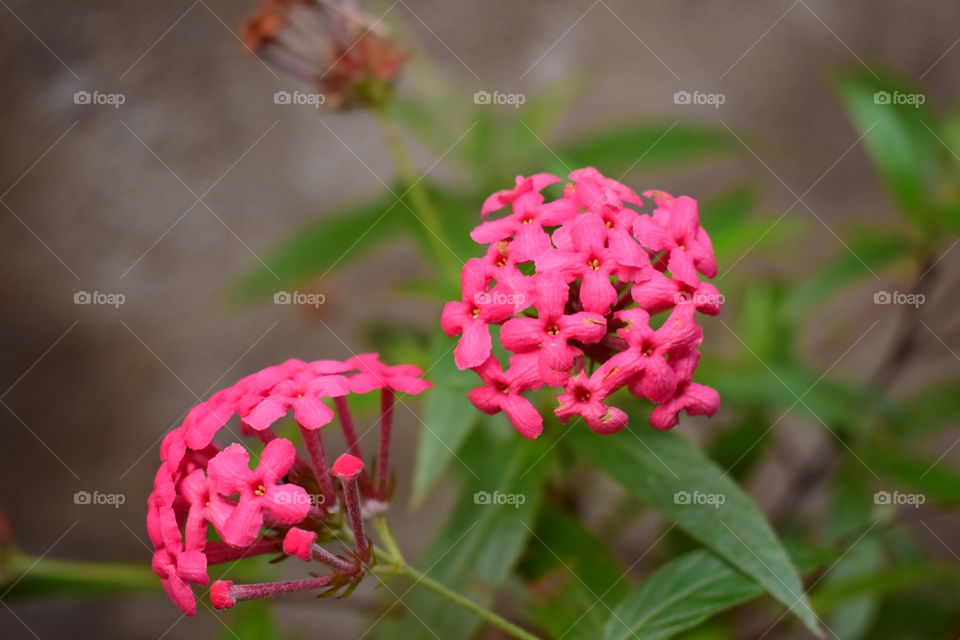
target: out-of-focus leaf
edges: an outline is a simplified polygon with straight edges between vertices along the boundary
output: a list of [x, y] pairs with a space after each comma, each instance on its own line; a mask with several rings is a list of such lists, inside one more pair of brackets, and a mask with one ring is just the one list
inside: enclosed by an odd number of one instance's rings
[[739, 145], [726, 129], [699, 124], [651, 123], [637, 123], [633, 122], [589, 132], [551, 146], [570, 168], [592, 166], [610, 177], [618, 178], [625, 172], [690, 163], [721, 154], [739, 150]]
[[266, 266], [258, 262], [252, 270], [235, 284], [232, 290], [232, 297], [242, 303], [267, 300], [276, 292], [293, 287], [310, 279], [321, 277], [334, 268], [341, 267], [366, 254], [372, 247], [403, 230], [407, 223], [408, 213], [403, 204], [399, 204], [391, 194], [341, 210], [326, 216], [293, 233], [274, 250], [268, 253], [264, 259]]
[[888, 567], [876, 571], [862, 572], [855, 576], [823, 584], [814, 591], [811, 598], [818, 611], [827, 613], [848, 602], [867, 595], [880, 597], [917, 588], [924, 589], [932, 586], [953, 583], [955, 588], [960, 580], [960, 568], [955, 564], [937, 564], [926, 563], [903, 566]]
[[885, 599], [882, 607], [874, 624], [869, 631], [870, 640], [928, 640], [938, 638], [953, 638], [956, 625], [956, 599], [954, 593], [944, 593], [939, 597], [928, 592], [921, 594], [907, 594]]
[[593, 640], [600, 636], [609, 614], [609, 602], [616, 602], [625, 594], [629, 586], [618, 563], [603, 543], [587, 529], [580, 520], [549, 502], [540, 512], [534, 532], [519, 566], [519, 572], [528, 585], [531, 601], [527, 608], [533, 620], [552, 637]]
[[[676, 433], [655, 431], [643, 426], [600, 438], [591, 433], [579, 434], [576, 442], [581, 452], [625, 487], [635, 493], [693, 537], [761, 585], [787, 607], [815, 633], [819, 633], [819, 625], [804, 593], [797, 571], [776, 535], [752, 500], [718, 467], [694, 446]], [[714, 503], [703, 503], [710, 498]]]
[[161, 594], [160, 582], [147, 564], [132, 564], [81, 562], [46, 558], [38, 559], [17, 553], [12, 555], [7, 568], [6, 585], [0, 584], [0, 590], [6, 599], [72, 597], [86, 598], [91, 597], [113, 597]]
[[825, 302], [845, 286], [864, 278], [872, 277], [871, 271], [876, 272], [886, 268], [909, 255], [911, 251], [910, 242], [905, 239], [902, 231], [879, 229], [861, 229], [845, 240], [849, 248], [841, 248], [834, 257], [821, 266], [797, 286], [791, 289], [786, 305], [786, 313], [792, 316], [800, 317]]
[[709, 446], [709, 456], [735, 480], [742, 481], [766, 451], [773, 430], [769, 428], [770, 423], [763, 412], [752, 411], [730, 427], [718, 432], [712, 439]]
[[426, 396], [424, 404], [423, 423], [419, 436], [411, 502], [414, 507], [420, 505], [440, 475], [454, 457], [481, 415], [467, 397], [467, 391], [478, 383], [472, 371], [459, 371], [450, 355], [451, 345], [446, 336], [439, 334], [434, 338], [430, 353], [430, 361], [436, 363], [428, 373], [428, 377], [435, 386]]
[[908, 219], [928, 228], [933, 221], [934, 203], [930, 200], [938, 190], [944, 164], [945, 149], [937, 139], [939, 126], [926, 103], [926, 96], [914, 83], [874, 64], [873, 73], [859, 65], [833, 75], [833, 83], [857, 130], [863, 137], [862, 143], [890, 192], [898, 207]]
[[901, 446], [895, 449], [887, 448], [875, 444], [863, 443], [857, 449], [858, 453], [867, 465], [878, 473], [924, 495], [928, 500], [932, 499], [949, 505], [956, 504], [960, 499], [960, 472], [952, 468], [949, 460], [937, 461], [935, 457], [922, 456], [906, 451]]
[[[462, 474], [466, 481], [456, 497], [452, 514], [418, 564], [430, 577], [456, 592], [488, 605], [496, 590], [506, 580], [529, 538], [539, 505], [543, 480], [550, 460], [550, 443], [544, 438], [531, 442], [518, 442], [515, 437], [494, 442], [488, 430], [476, 430], [463, 447], [463, 459], [467, 470]], [[383, 622], [375, 629], [379, 638], [422, 638], [426, 627], [443, 640], [467, 639], [473, 636], [481, 621], [472, 614], [421, 586], [416, 586], [404, 600], [416, 615]], [[399, 583], [391, 589], [397, 593], [404, 593], [406, 587]]]
[[771, 280], [752, 284], [749, 294], [740, 299], [742, 306], [739, 327], [735, 330], [738, 341], [742, 340], [747, 347], [743, 357], [750, 366], [763, 367], [764, 363], [772, 365], [789, 361], [793, 355], [795, 338], [795, 320], [785, 313], [783, 302], [786, 295], [786, 287], [777, 281]]
[[902, 403], [902, 410], [906, 421], [894, 435], [901, 438], [913, 438], [920, 434], [931, 433], [939, 429], [955, 423], [960, 419], [960, 379], [954, 379], [939, 383], [915, 394]]
[[220, 634], [220, 640], [235, 640], [240, 637], [244, 640], [279, 640], [290, 636], [278, 632], [276, 620], [272, 612], [271, 602], [267, 600], [252, 600], [239, 607], [235, 608], [231, 613], [230, 620], [225, 624], [227, 628]]

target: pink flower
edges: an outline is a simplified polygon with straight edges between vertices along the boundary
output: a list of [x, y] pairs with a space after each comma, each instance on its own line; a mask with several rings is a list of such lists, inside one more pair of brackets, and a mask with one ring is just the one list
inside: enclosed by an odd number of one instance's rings
[[188, 616], [194, 616], [196, 612], [196, 601], [190, 583], [201, 585], [207, 584], [209, 580], [206, 571], [206, 564], [205, 557], [201, 551], [184, 552], [172, 550], [168, 548], [160, 548], [155, 551], [152, 561], [152, 569], [160, 579], [164, 589], [173, 602]]
[[287, 379], [276, 385], [244, 418], [244, 422], [255, 430], [261, 431], [269, 427], [293, 408], [295, 420], [306, 429], [316, 429], [330, 422], [333, 417], [333, 410], [319, 399], [323, 397], [334, 397], [346, 395], [350, 390], [347, 379], [339, 375], [323, 375], [318, 377], [308, 376], [297, 379]]
[[180, 494], [185, 498], [189, 505], [185, 528], [186, 548], [191, 549], [203, 549], [206, 542], [207, 524], [213, 525], [216, 530], [220, 531], [233, 510], [234, 506], [224, 498], [212, 490], [211, 483], [202, 469], [196, 469], [184, 477], [180, 484]]
[[482, 365], [474, 369], [485, 384], [468, 392], [468, 397], [478, 409], [489, 414], [494, 414], [503, 411], [511, 421], [521, 435], [530, 439], [538, 437], [542, 431], [544, 420], [531, 403], [521, 395], [525, 391], [538, 388], [543, 384], [539, 376], [538, 358], [533, 354], [520, 354], [510, 357], [510, 368], [504, 372], [495, 356], [491, 355]]
[[655, 408], [650, 417], [650, 422], [655, 428], [663, 430], [671, 428], [677, 424], [679, 412], [683, 411], [692, 416], [702, 415], [711, 416], [717, 411], [720, 405], [720, 396], [714, 389], [691, 381], [691, 377], [700, 355], [695, 351], [691, 351], [681, 356], [671, 360], [671, 365], [674, 369], [679, 382], [673, 398]]
[[478, 259], [473, 258], [466, 263], [461, 276], [462, 298], [461, 302], [450, 302], [445, 305], [441, 318], [441, 326], [449, 337], [462, 336], [454, 352], [456, 364], [461, 369], [473, 368], [483, 363], [491, 353], [492, 343], [489, 328], [489, 323], [499, 323], [513, 314], [513, 302], [508, 295], [497, 295], [486, 290], [490, 281]]
[[208, 469], [210, 480], [215, 491], [224, 496], [239, 494], [239, 501], [219, 529], [224, 541], [235, 546], [249, 546], [256, 540], [264, 521], [264, 510], [277, 521], [291, 524], [303, 521], [311, 506], [306, 492], [302, 487], [291, 484], [277, 484], [287, 473], [293, 465], [296, 455], [295, 448], [289, 440], [278, 437], [265, 446], [257, 469], [249, 469], [249, 454], [242, 445], [232, 444], [210, 461]]
[[388, 366], [379, 361], [377, 354], [371, 353], [353, 357], [346, 362], [360, 372], [349, 377], [349, 385], [352, 393], [366, 393], [375, 389], [385, 388], [404, 393], [418, 394], [430, 387], [430, 383], [422, 378], [423, 371], [417, 367], [409, 365]]
[[581, 216], [573, 223], [568, 233], [559, 238], [557, 249], [541, 255], [536, 262], [538, 272], [557, 272], [569, 283], [581, 278], [580, 300], [585, 311], [606, 315], [617, 301], [618, 292], [609, 279], [613, 276], [629, 281], [640, 272], [635, 263], [641, 247], [634, 242], [638, 254], [634, 254], [628, 249], [607, 246], [608, 229], [598, 215], [589, 213]]
[[579, 350], [569, 344], [570, 339], [586, 343], [595, 343], [602, 339], [606, 332], [605, 318], [601, 314], [582, 312], [564, 315], [564, 309], [568, 296], [568, 286], [557, 274], [545, 273], [536, 277], [537, 318], [519, 317], [508, 320], [501, 329], [501, 341], [508, 350], [518, 353], [537, 351], [539, 355], [540, 374], [547, 383], [553, 385], [563, 385], [569, 374]]
[[554, 412], [562, 422], [566, 422], [572, 417], [576, 415], [583, 417], [589, 428], [596, 433], [606, 434], [613, 433], [620, 430], [627, 425], [628, 419], [627, 415], [619, 409], [607, 406], [603, 401], [606, 396], [606, 388], [604, 383], [595, 377], [588, 378], [585, 372], [581, 371], [576, 377], [570, 377], [565, 386], [565, 392], [557, 397], [561, 405]]
[[316, 532], [309, 531], [295, 527], [291, 527], [287, 532], [284, 538], [283, 545], [283, 550], [285, 554], [294, 556], [304, 561], [309, 561], [312, 557], [312, 549], [317, 537]]
[[515, 180], [515, 188], [508, 190], [501, 190], [488, 197], [481, 208], [481, 216], [485, 217], [490, 213], [513, 203], [516, 209], [518, 200], [522, 208], [529, 203], [542, 204], [543, 198], [540, 192], [547, 186], [561, 181], [558, 177], [545, 173], [540, 173], [529, 177], [517, 176]]
[[652, 271], [649, 279], [634, 285], [631, 294], [634, 301], [642, 308], [651, 313], [657, 313], [682, 304], [694, 304], [697, 311], [711, 316], [718, 315], [721, 309], [723, 297], [712, 283], [700, 281], [696, 286], [692, 287], [678, 280], [674, 280], [657, 271]]
[[717, 268], [710, 239], [700, 225], [696, 202], [687, 196], [675, 198], [661, 192], [648, 192], [644, 195], [654, 195], [658, 206], [652, 217], [644, 215], [637, 219], [634, 230], [636, 235], [641, 238], [645, 246], [657, 252], [663, 251], [668, 252], [667, 267], [673, 277], [695, 288], [698, 283], [697, 270], [711, 278], [716, 276]]

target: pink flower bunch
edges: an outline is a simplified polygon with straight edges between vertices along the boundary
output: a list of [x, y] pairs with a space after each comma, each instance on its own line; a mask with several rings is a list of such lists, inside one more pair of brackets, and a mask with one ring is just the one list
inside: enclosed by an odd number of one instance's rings
[[[447, 335], [460, 338], [454, 352], [457, 367], [475, 371], [484, 384], [468, 394], [480, 410], [492, 414], [503, 411], [523, 436], [535, 439], [543, 430], [543, 418], [523, 393], [545, 387], [558, 387], [556, 415], [563, 422], [579, 415], [595, 433], [613, 433], [625, 427], [628, 420], [624, 412], [606, 402], [621, 387], [656, 404], [649, 421], [658, 430], [673, 427], [681, 410], [691, 415], [712, 415], [720, 405], [717, 391], [692, 381], [703, 333], [696, 321], [697, 312], [718, 315], [723, 296], [700, 276], [715, 277], [717, 269], [711, 242], [699, 219], [695, 200], [685, 196], [675, 197], [660, 191], [644, 192], [647, 203], [631, 189], [589, 167], [572, 172], [560, 198], [547, 202], [542, 189], [561, 180], [549, 173], [517, 178], [513, 189], [496, 192], [482, 204], [481, 218], [509, 206], [508, 215], [483, 222], [470, 233], [473, 240], [487, 247], [484, 257], [469, 259], [461, 273], [462, 300], [447, 303], [440, 322]], [[493, 352], [492, 326], [498, 328], [500, 343], [510, 354], [506, 369]], [[661, 324], [653, 315], [670, 312]], [[653, 210], [650, 214], [636, 210], [649, 204]]]
[[[218, 609], [232, 606], [236, 601], [320, 588], [335, 590], [359, 581], [371, 556], [362, 513], [382, 510], [392, 494], [389, 457], [393, 409], [397, 392], [418, 394], [430, 386], [416, 366], [386, 366], [373, 354], [364, 354], [343, 362], [328, 360], [309, 362], [290, 360], [246, 377], [192, 408], [181, 425], [166, 436], [160, 448], [161, 463], [148, 502], [147, 530], [154, 547], [153, 568], [172, 600], [188, 615], [195, 615], [196, 601], [192, 586], [209, 584], [208, 566], [263, 554], [281, 554], [326, 565], [331, 572], [301, 581], [246, 585], [219, 580], [210, 587], [211, 601]], [[381, 394], [380, 446], [375, 475], [367, 472], [346, 397], [379, 389]], [[321, 432], [336, 416], [325, 400], [332, 400], [349, 449], [330, 468]], [[346, 523], [352, 532], [352, 548], [339, 556], [317, 544], [318, 535], [326, 541]], [[215, 438], [233, 430], [228, 423], [238, 415], [242, 434], [256, 437], [263, 446], [259, 453], [238, 442], [222, 445]], [[303, 444], [301, 452], [290, 439], [277, 436], [273, 426], [292, 410]], [[210, 539], [211, 528], [217, 539]]]

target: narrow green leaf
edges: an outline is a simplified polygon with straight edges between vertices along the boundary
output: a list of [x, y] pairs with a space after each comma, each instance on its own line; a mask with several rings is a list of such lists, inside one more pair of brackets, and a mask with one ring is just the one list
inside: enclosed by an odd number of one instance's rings
[[680, 528], [759, 583], [778, 600], [785, 605], [814, 633], [820, 633], [817, 619], [804, 593], [797, 571], [776, 535], [752, 500], [714, 463], [689, 442], [674, 432], [658, 432], [642, 426], [615, 435], [599, 437], [592, 433], [578, 435], [577, 444], [584, 454], [626, 488], [636, 493]]
[[926, 501], [936, 500], [947, 505], [954, 505], [960, 502], [960, 474], [948, 459], [938, 461], [935, 457], [923, 456], [907, 451], [900, 447], [894, 449], [874, 444], [862, 443], [858, 448], [858, 453], [869, 467], [885, 477], [895, 481], [911, 490], [920, 492]]
[[161, 592], [159, 580], [147, 564], [133, 564], [82, 562], [49, 558], [38, 559], [15, 552], [8, 562], [6, 586], [0, 584], [5, 599], [72, 597], [107, 597], [153, 595]]
[[407, 215], [405, 207], [390, 194], [383, 197], [344, 209], [325, 216], [292, 234], [264, 258], [264, 265], [258, 262], [251, 271], [233, 286], [230, 297], [241, 303], [269, 300], [275, 292], [294, 287], [310, 279], [324, 276], [327, 271], [344, 266], [363, 255], [378, 243], [398, 233], [403, 227]]
[[863, 137], [863, 145], [885, 183], [898, 207], [907, 218], [928, 227], [932, 221], [933, 204], [931, 200], [936, 191], [943, 167], [945, 149], [937, 138], [939, 126], [929, 109], [927, 97], [915, 84], [889, 70], [874, 66], [874, 73], [860, 65], [834, 75], [833, 83], [857, 130]]
[[934, 385], [918, 392], [903, 402], [902, 407], [903, 414], [907, 419], [895, 435], [905, 439], [914, 437], [920, 434], [926, 434], [954, 424], [960, 419], [960, 379], [951, 379]]
[[609, 603], [619, 601], [627, 592], [629, 585], [622, 569], [604, 543], [585, 527], [581, 520], [555, 505], [547, 503], [538, 517], [534, 532], [519, 567], [519, 572], [526, 582], [530, 600], [526, 608], [534, 621], [552, 637], [563, 637], [572, 640], [594, 640], [601, 635], [605, 623], [610, 614]]
[[663, 640], [698, 625], [720, 612], [758, 597], [765, 591], [758, 583], [708, 551], [697, 551], [685, 555], [662, 566], [647, 577], [639, 588], [635, 589], [614, 608], [607, 621], [603, 636], [604, 640]]
[[[467, 480], [455, 498], [453, 513], [417, 565], [433, 579], [459, 593], [484, 604], [490, 603], [496, 590], [507, 579], [529, 538], [539, 504], [542, 484], [552, 449], [545, 438], [534, 442], [518, 442], [515, 436], [494, 443], [487, 432], [475, 430], [463, 448], [466, 470], [463, 475]], [[405, 605], [416, 614], [382, 623], [377, 628], [378, 638], [401, 638], [433, 637], [426, 629], [444, 640], [466, 639], [472, 637], [480, 624], [480, 619], [421, 586], [416, 586], [405, 599]], [[390, 589], [397, 594], [404, 593], [406, 587], [401, 584]]]
[[673, 166], [699, 161], [709, 157], [738, 150], [737, 141], [724, 129], [698, 124], [654, 123], [641, 123], [631, 122], [586, 133], [553, 146], [570, 168], [592, 166], [611, 177], [618, 177], [628, 171]]
[[879, 272], [911, 254], [911, 244], [904, 239], [903, 231], [891, 229], [860, 229], [846, 240], [849, 250], [841, 247], [836, 255], [818, 268], [799, 285], [792, 288], [786, 304], [786, 311], [789, 315], [798, 316], [805, 314], [819, 306], [843, 288], [861, 279], [872, 279], [872, 272]]

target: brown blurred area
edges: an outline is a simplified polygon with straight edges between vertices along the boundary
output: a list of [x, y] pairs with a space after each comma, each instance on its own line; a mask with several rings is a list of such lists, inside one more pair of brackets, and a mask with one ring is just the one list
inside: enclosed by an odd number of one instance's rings
[[[263, 366], [288, 358], [340, 358], [371, 348], [364, 327], [368, 322], [429, 324], [440, 308], [398, 297], [389, 283], [424, 271], [411, 246], [401, 242], [317, 284], [328, 300], [318, 313], [271, 303], [237, 312], [224, 303], [224, 290], [292, 230], [332, 207], [380, 191], [393, 172], [382, 139], [369, 116], [275, 105], [274, 91], [299, 88], [244, 52], [234, 33], [255, 2], [204, 0], [150, 4], [109, 2], [37, 3], [7, 0], [0, 9], [0, 56], [5, 99], [0, 105], [0, 202], [2, 369], [0, 380], [3, 496], [0, 501], [22, 547], [35, 555], [148, 563], [143, 507], [155, 470], [158, 440], [198, 398]], [[798, 272], [841, 247], [832, 230], [853, 217], [892, 223], [895, 215], [824, 78], [830, 66], [873, 57], [920, 77], [933, 103], [952, 102], [960, 89], [960, 6], [950, 1], [827, 1], [633, 3], [626, 0], [546, 2], [402, 0], [368, 7], [418, 41], [415, 48], [472, 90], [518, 91], [529, 93], [568, 74], [587, 73], [587, 89], [561, 127], [571, 133], [615, 119], [651, 117], [721, 121], [741, 132], [755, 153], [677, 174], [645, 176], [643, 183], [700, 197], [745, 180], [763, 185], [765, 209], [780, 212], [815, 183], [804, 199], [822, 220], [798, 206], [788, 215], [807, 219], [811, 241], [797, 248]], [[224, 632], [212, 616], [184, 622], [170, 602], [159, 598], [16, 603], [0, 611], [2, 638], [196, 638]], [[372, 589], [351, 602], [302, 600], [280, 606], [285, 628], [310, 637], [358, 637], [369, 627]], [[442, 497], [414, 515], [398, 509], [400, 541], [415, 556], [446, 508]], [[837, 368], [843, 372], [874, 366], [895, 325], [892, 320]], [[411, 414], [399, 415], [400, 466], [410, 468], [418, 424]], [[858, 334], [823, 343], [835, 320], [828, 319], [809, 337], [813, 354], [843, 351]], [[675, 90], [724, 92], [722, 107], [675, 105]], [[73, 493], [80, 490], [125, 494], [123, 507], [74, 505]], [[124, 294], [120, 307], [73, 304], [78, 291]], [[931, 373], [956, 371], [957, 363], [941, 345], [928, 346]], [[75, 91], [124, 94], [121, 106], [73, 103]], [[939, 335], [957, 345], [955, 325]], [[765, 267], [747, 260], [738, 269]], [[421, 152], [423, 170], [433, 160]]]

